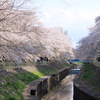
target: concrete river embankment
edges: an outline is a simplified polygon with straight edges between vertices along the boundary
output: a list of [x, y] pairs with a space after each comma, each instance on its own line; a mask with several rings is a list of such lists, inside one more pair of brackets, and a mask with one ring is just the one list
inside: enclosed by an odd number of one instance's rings
[[72, 74], [70, 74], [63, 79], [58, 85], [47, 94], [43, 96], [41, 100], [73, 100], [73, 80], [76, 75], [77, 74], [70, 73]]

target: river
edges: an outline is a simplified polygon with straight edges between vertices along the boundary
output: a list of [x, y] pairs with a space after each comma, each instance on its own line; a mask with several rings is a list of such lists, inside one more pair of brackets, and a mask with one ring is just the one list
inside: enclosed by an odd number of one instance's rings
[[57, 83], [59, 84], [50, 91], [50, 92], [43, 96], [41, 100], [73, 100], [73, 79], [75, 78], [76, 74], [70, 74], [64, 78], [60, 83]]

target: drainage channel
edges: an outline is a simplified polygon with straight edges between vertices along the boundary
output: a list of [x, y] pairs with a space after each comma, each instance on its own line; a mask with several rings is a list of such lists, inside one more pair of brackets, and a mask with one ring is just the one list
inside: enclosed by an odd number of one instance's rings
[[47, 94], [43, 96], [41, 100], [73, 100], [73, 79], [75, 78], [76, 74], [72, 69], [71, 75], [70, 73], [68, 76], [67, 76], [56, 86]]

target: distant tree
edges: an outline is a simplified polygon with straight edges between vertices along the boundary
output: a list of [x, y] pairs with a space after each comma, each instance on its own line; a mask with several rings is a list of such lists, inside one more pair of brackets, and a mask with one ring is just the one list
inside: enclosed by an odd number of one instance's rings
[[84, 60], [88, 59], [86, 60], [91, 60], [95, 59], [96, 61], [96, 57], [100, 56], [100, 23], [99, 19], [100, 17], [97, 17], [96, 21], [96, 25], [92, 28], [91, 28], [90, 32], [91, 32], [88, 36], [82, 39], [78, 42], [79, 44], [77, 51], [77, 55], [82, 59]]
[[97, 18], [96, 16], [95, 22], [96, 22], [100, 21], [100, 16], [98, 16]]
[[[47, 32], [48, 32], [46, 35], [46, 39], [45, 37], [43, 41], [46, 42], [45, 47], [48, 53], [46, 53], [50, 56], [57, 58], [63, 58], [63, 57], [67, 59], [73, 57], [72, 46], [70, 42], [69, 44], [69, 40], [68, 36], [63, 33], [62, 29], [58, 27], [59, 28], [49, 28]], [[70, 56], [69, 54], [70, 52]]]

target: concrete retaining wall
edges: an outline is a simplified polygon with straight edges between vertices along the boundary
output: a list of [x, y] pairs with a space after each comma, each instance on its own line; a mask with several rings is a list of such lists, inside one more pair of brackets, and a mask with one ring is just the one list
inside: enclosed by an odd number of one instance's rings
[[100, 62], [95, 61], [91, 61], [92, 64], [100, 68]]
[[24, 100], [40, 100], [43, 95], [49, 92], [49, 90], [53, 88], [53, 86], [57, 85], [60, 81], [66, 77], [71, 71], [71, 67], [67, 67], [69, 68], [65, 68], [63, 69], [58, 71], [58, 72], [45, 76], [34, 81], [28, 84], [25, 89], [23, 94]]
[[81, 70], [77, 75], [74, 80], [74, 84], [73, 82], [74, 86], [74, 98], [73, 96], [74, 100], [100, 100], [100, 92], [95, 91], [91, 88], [84, 84], [85, 83], [81, 81], [81, 77], [84, 69], [83, 67]]

